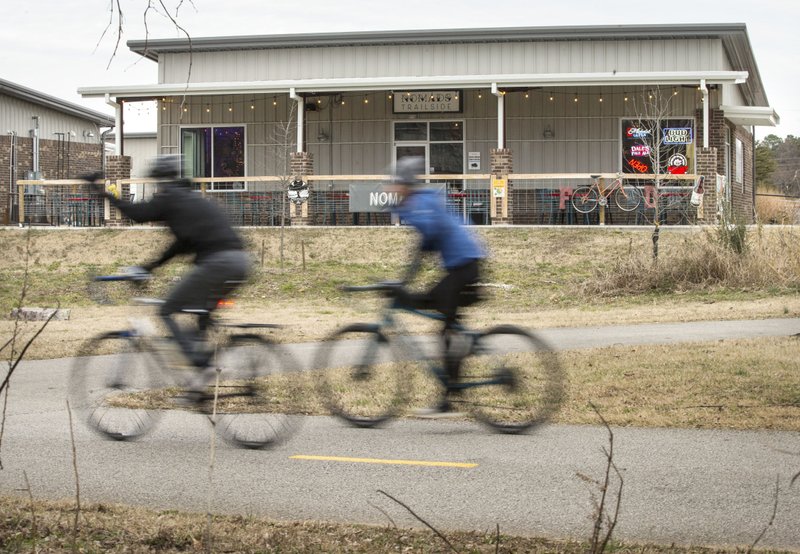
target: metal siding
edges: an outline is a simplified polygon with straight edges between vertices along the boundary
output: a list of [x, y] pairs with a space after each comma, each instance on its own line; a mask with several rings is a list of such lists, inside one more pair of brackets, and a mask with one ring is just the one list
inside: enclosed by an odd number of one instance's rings
[[[656, 40], [559, 41], [555, 42], [456, 44], [282, 49], [216, 52], [195, 52], [192, 57], [192, 82], [242, 81], [379, 76], [518, 73], [546, 73], [571, 72], [711, 70], [723, 69], [725, 56], [719, 39], [687, 39], [682, 41]], [[161, 82], [172, 83], [186, 81], [189, 54], [164, 54], [160, 69]]]
[[[100, 133], [98, 126], [91, 121], [65, 114], [56, 110], [17, 98], [5, 95], [0, 95], [0, 130], [5, 136], [10, 131], [14, 131], [20, 137], [30, 137], [29, 132], [33, 127], [32, 116], [39, 115], [39, 139], [56, 140], [54, 133], [66, 133], [72, 131], [76, 133], [70, 142], [81, 143], [94, 143], [99, 145]], [[88, 137], [83, 134], [92, 132], [95, 137]]]

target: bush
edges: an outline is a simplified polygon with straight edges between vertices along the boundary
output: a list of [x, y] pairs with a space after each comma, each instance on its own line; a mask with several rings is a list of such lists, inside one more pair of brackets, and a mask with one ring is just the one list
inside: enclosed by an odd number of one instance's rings
[[[621, 295], [653, 291], [666, 292], [705, 290], [711, 287], [738, 289], [768, 288], [773, 289], [800, 290], [800, 233], [792, 229], [774, 229], [756, 228], [748, 231], [743, 225], [729, 225], [716, 231], [707, 230], [687, 235], [676, 233], [662, 234], [660, 248], [661, 254], [657, 261], [653, 259], [651, 250], [645, 249], [620, 256], [609, 268], [596, 271], [586, 284], [586, 292], [592, 294]], [[752, 247], [745, 248], [749, 241]]]

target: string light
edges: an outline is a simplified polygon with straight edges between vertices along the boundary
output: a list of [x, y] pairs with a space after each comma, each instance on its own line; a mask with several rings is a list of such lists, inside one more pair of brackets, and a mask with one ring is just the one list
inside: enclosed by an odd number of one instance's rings
[[369, 102], [369, 100], [366, 94], [364, 97], [364, 104], [368, 104]]
[[577, 92], [574, 96], [574, 100], [573, 98], [574, 103], [577, 103], [578, 101], [578, 97]]
[[678, 91], [676, 87], [673, 87], [673, 96], [677, 96], [678, 95]]
[[275, 106], [277, 106], [277, 99], [274, 95], [272, 105]]
[[232, 106], [228, 106], [228, 111], [231, 112], [233, 111], [233, 107]]
[[598, 100], [601, 104], [604, 100], [602, 94], [601, 94]]
[[529, 94], [527, 91], [524, 96], [525, 96], [526, 99], [529, 98]]
[[388, 95], [388, 100], [392, 100], [393, 96], [391, 93], [389, 94]]
[[549, 101], [552, 101], [550, 102], [554, 101], [554, 95], [553, 97], [552, 92], [549, 97]]
[[478, 96], [477, 94], [478, 99], [482, 99], [482, 93], [480, 92], [478, 92]]

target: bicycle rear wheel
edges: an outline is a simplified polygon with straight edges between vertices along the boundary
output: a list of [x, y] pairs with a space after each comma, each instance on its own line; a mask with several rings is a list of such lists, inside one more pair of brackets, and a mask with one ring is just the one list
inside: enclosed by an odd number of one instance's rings
[[596, 188], [589, 186], [582, 186], [574, 190], [571, 198], [571, 202], [575, 210], [581, 213], [588, 213], [593, 211], [597, 207], [598, 201], [598, 193]]
[[399, 412], [405, 399], [403, 364], [398, 363], [393, 347], [388, 339], [374, 324], [355, 324], [343, 328], [326, 339], [317, 352], [315, 366], [321, 369], [316, 383], [321, 399], [332, 414], [357, 427], [374, 427], [387, 421]]
[[89, 340], [79, 349], [78, 358], [73, 362], [69, 390], [70, 406], [90, 428], [106, 438], [117, 440], [130, 440], [141, 436], [151, 430], [161, 416], [159, 411], [147, 409], [146, 393], [160, 386], [160, 374], [153, 358], [139, 348], [139, 344], [127, 331], [102, 334]]
[[565, 376], [556, 355], [544, 341], [520, 328], [504, 325], [487, 330], [476, 338], [470, 355], [464, 359], [461, 369], [461, 382], [464, 386], [460, 395], [461, 404], [479, 420], [497, 431], [505, 433], [522, 433], [547, 421], [559, 408], [564, 399], [565, 385]]
[[642, 201], [642, 195], [639, 189], [633, 186], [624, 186], [616, 189], [613, 195], [615, 204], [622, 210], [627, 212], [635, 210]]
[[253, 335], [233, 335], [217, 354], [215, 367], [220, 382], [217, 388], [215, 379], [208, 386], [205, 408], [215, 429], [222, 438], [230, 443], [243, 448], [259, 449], [275, 445], [285, 440], [295, 432], [301, 419], [297, 409], [299, 371], [289, 352], [264, 337]]

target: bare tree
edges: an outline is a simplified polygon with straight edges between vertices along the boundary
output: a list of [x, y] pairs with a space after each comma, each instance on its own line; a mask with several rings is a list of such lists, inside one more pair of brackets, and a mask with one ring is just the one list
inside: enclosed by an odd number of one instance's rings
[[627, 118], [629, 122], [626, 139], [630, 142], [624, 153], [629, 171], [655, 175], [654, 182], [655, 193], [652, 199], [654, 210], [653, 227], [654, 260], [658, 255], [658, 236], [663, 207], [661, 201], [662, 175], [669, 174], [668, 167], [674, 163], [686, 163], [686, 157], [681, 151], [683, 145], [672, 143], [663, 131], [668, 120], [672, 118], [674, 98], [677, 94], [677, 89], [665, 89], [654, 87], [632, 96], [633, 115]]
[[286, 204], [288, 187], [293, 177], [291, 167], [292, 153], [296, 151], [296, 126], [294, 122], [297, 114], [297, 102], [291, 102], [287, 112], [285, 120], [280, 120], [275, 123], [270, 136], [270, 140], [273, 157], [273, 174], [279, 178], [279, 185], [281, 189], [281, 223], [280, 246], [280, 255], [281, 267], [284, 262], [284, 239], [285, 223], [287, 208]]

